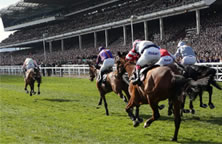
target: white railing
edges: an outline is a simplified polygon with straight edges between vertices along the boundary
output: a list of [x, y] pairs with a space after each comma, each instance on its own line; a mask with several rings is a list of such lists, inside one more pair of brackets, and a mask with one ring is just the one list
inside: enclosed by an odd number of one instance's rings
[[217, 72], [216, 75], [215, 79], [218, 81], [222, 81], [222, 62], [216, 62], [214, 63], [196, 63], [196, 65], [201, 65], [208, 66], [212, 68], [216, 69]]
[[[42, 75], [44, 71], [45, 72], [45, 76], [51, 75], [52, 76], [88, 76], [89, 72], [89, 68], [88, 65], [62, 65], [62, 67], [40, 67], [42, 73]], [[23, 73], [21, 67], [22, 66], [0, 66], [0, 75], [23, 75]], [[196, 65], [203, 65], [208, 66], [217, 70], [216, 77], [214, 78], [218, 81], [222, 81], [222, 62], [218, 63], [196, 63]]]
[[[88, 65], [64, 65], [61, 67], [40, 67], [41, 72], [43, 76], [87, 76], [89, 73], [89, 69]], [[0, 75], [23, 75], [22, 66], [0, 66]]]

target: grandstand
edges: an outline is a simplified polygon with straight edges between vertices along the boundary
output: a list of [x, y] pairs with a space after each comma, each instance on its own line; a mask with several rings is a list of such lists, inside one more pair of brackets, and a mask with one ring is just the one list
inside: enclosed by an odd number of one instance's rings
[[151, 40], [163, 47], [174, 53], [176, 49], [177, 42], [184, 38], [196, 51], [198, 56], [206, 61], [210, 59], [221, 59], [222, 53], [222, 12], [221, 8], [222, 4], [221, 0], [83, 0], [79, 1], [75, 0], [22, 0], [17, 3], [4, 9], [0, 9], [0, 15], [2, 19], [5, 31], [17, 31], [11, 35], [0, 43], [0, 48], [10, 48], [14, 47], [21, 48], [27, 47], [31, 49], [9, 52], [0, 53], [0, 65], [21, 65], [25, 58], [31, 54], [39, 63], [49, 64], [62, 63], [80, 64], [85, 62], [87, 58], [91, 60], [95, 58], [98, 46], [103, 45], [109, 48], [115, 53], [118, 51], [125, 51], [130, 49], [131, 42], [136, 39], [146, 39]]

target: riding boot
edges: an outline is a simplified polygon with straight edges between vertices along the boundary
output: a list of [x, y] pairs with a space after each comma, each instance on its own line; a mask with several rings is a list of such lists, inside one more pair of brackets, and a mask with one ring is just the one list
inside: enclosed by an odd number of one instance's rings
[[98, 79], [98, 84], [101, 84], [102, 83], [103, 75], [104, 72], [102, 72], [100, 71], [99, 75], [97, 81]]
[[143, 83], [140, 81], [140, 68], [141, 70], [140, 66], [138, 67], [136, 67], [135, 75], [136, 73], [135, 77], [136, 76], [134, 80], [132, 80], [133, 85], [134, 85], [138, 84], [139, 86]]
[[23, 70], [23, 75], [25, 79], [26, 77], [26, 70]]

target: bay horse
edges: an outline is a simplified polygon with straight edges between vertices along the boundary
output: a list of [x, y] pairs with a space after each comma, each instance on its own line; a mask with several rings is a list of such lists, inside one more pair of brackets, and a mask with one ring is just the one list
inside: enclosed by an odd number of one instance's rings
[[[116, 93], [126, 104], [130, 98], [130, 96], [128, 90], [128, 84], [120, 77], [116, 71], [109, 70], [111, 71], [107, 72], [107, 75], [105, 79], [105, 84], [103, 81], [100, 85], [96, 79], [96, 85], [98, 90], [100, 94], [100, 99], [98, 105], [99, 107], [102, 103], [102, 99], [104, 101], [104, 105], [107, 117], [109, 115], [108, 106], [107, 102], [106, 101], [105, 95], [108, 93], [114, 91], [112, 92]], [[88, 62], [89, 66], [89, 71], [90, 81], [92, 81], [98, 76], [99, 72], [99, 71], [93, 64], [89, 63]], [[123, 93], [124, 91], [125, 95]], [[126, 97], [127, 95], [127, 99]]]
[[[197, 85], [200, 83], [198, 82], [194, 82], [190, 80], [186, 79], [182, 76], [180, 75], [176, 75], [174, 71], [170, 67], [166, 66], [162, 66], [164, 67], [156, 67], [149, 70], [145, 76], [146, 76], [142, 82], [142, 86], [134, 85], [130, 81], [129, 87], [130, 99], [127, 106], [126, 107], [126, 111], [128, 115], [133, 122], [134, 126], [138, 126], [140, 122], [139, 113], [139, 108], [141, 104], [149, 104], [153, 112], [152, 117], [149, 118], [144, 124], [144, 128], [149, 127], [152, 123], [153, 121], [158, 120], [160, 116], [158, 108], [158, 103], [163, 100], [167, 99], [171, 99], [173, 104], [175, 129], [173, 138], [172, 139], [173, 141], [177, 141], [177, 138], [180, 125], [181, 121], [181, 117], [180, 112], [182, 100], [182, 91], [184, 90], [184, 86], [188, 84], [193, 85]], [[124, 57], [119, 53], [118, 52], [119, 58], [117, 62], [117, 67], [119, 72], [123, 73], [125, 71], [129, 72], [128, 73], [130, 77], [134, 68], [135, 68], [135, 64], [129, 61], [126, 61]], [[137, 107], [136, 113], [135, 117], [132, 111], [132, 107]], [[201, 81], [204, 82], [206, 81]]]
[[[41, 75], [39, 69], [33, 68], [32, 68], [28, 70], [27, 69], [26, 73], [24, 81], [25, 81], [25, 86], [24, 90], [32, 96], [32, 94], [36, 94], [35, 90], [34, 92], [34, 85], [36, 80], [38, 84], [38, 94], [40, 94], [40, 85], [42, 80], [41, 79]], [[30, 93], [27, 89], [27, 86], [29, 85], [30, 87]]]

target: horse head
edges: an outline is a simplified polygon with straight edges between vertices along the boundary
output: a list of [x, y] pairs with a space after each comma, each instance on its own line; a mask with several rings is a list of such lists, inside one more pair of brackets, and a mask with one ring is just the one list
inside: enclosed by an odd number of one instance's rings
[[97, 70], [95, 66], [90, 63], [88, 63], [89, 67], [89, 71], [90, 81], [93, 81], [94, 79], [97, 75]]
[[124, 53], [122, 53], [118, 52], [118, 55], [116, 59], [117, 68], [117, 72], [121, 75], [122, 75], [126, 72], [127, 72], [129, 77], [130, 77], [135, 67], [135, 63], [131, 61], [126, 60], [125, 57], [127, 53], [122, 52]]

